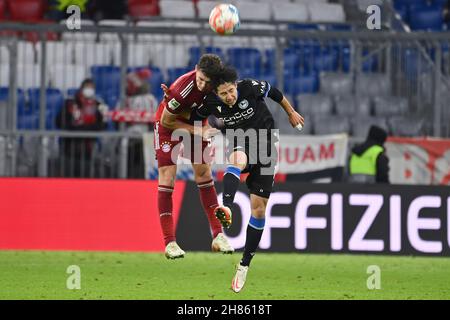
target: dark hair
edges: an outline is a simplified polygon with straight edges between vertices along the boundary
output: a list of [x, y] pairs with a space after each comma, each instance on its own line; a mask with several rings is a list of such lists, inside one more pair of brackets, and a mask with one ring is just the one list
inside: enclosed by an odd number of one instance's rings
[[387, 138], [387, 132], [382, 128], [375, 125], [372, 125], [369, 130], [367, 140], [371, 140], [376, 142], [383, 145]]
[[216, 75], [211, 78], [214, 91], [217, 91], [218, 86], [219, 86], [225, 83], [234, 83], [237, 81], [238, 77], [236, 69], [230, 66], [224, 66]]
[[83, 80], [80, 86], [80, 88], [84, 88], [85, 85], [90, 84], [94, 85], [95, 87], [95, 84], [92, 78], [87, 78]]
[[223, 66], [220, 57], [214, 54], [206, 54], [202, 55], [197, 65], [197, 68], [203, 72], [210, 79], [220, 72]]

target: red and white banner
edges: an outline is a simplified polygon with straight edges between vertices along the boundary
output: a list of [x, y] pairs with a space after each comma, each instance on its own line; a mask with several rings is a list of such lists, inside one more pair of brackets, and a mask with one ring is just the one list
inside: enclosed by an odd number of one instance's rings
[[[346, 164], [348, 145], [348, 136], [345, 134], [338, 134], [334, 135], [313, 136], [305, 135], [281, 135], [279, 145], [279, 160], [277, 173], [282, 174], [288, 174], [312, 172], [339, 167], [344, 167]], [[213, 170], [219, 174], [224, 171], [226, 166], [225, 155], [225, 148], [226, 142], [224, 136], [216, 136], [212, 141], [213, 151], [214, 155]], [[153, 145], [153, 133], [146, 133], [144, 136], [145, 154], [147, 173], [148, 178], [153, 179], [157, 177], [157, 163], [155, 159], [155, 153]], [[180, 158], [178, 162], [179, 167], [177, 177], [181, 179], [189, 179], [193, 178], [192, 168], [189, 160]]]
[[391, 183], [402, 184], [417, 184], [440, 185], [450, 185], [450, 139], [420, 138], [404, 138], [390, 137], [385, 145], [386, 149], [386, 153], [390, 161], [390, 179]]

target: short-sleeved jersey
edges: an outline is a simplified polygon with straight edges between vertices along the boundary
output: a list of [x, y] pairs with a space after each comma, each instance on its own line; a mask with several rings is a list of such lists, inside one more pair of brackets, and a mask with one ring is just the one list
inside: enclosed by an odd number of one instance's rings
[[234, 129], [269, 129], [275, 129], [274, 120], [264, 100], [268, 95], [270, 88], [270, 84], [265, 81], [259, 81], [251, 79], [245, 79], [237, 83], [238, 98], [236, 103], [231, 107], [221, 101], [219, 97], [213, 93], [208, 94], [204, 101], [203, 106], [197, 109], [198, 116], [202, 118], [207, 118], [211, 114], [223, 121], [225, 128]]
[[173, 114], [178, 115], [178, 119], [184, 122], [192, 124], [194, 120], [199, 120], [196, 114], [195, 110], [202, 105], [206, 94], [198, 89], [196, 83], [196, 71], [193, 70], [179, 77], [170, 87], [168, 97], [163, 99], [160, 103], [155, 117], [156, 121], [160, 120], [164, 109]]

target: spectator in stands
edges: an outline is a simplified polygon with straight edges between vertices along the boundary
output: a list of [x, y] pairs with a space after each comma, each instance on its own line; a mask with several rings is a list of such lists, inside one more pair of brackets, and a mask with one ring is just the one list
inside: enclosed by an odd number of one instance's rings
[[[105, 129], [104, 114], [103, 110], [108, 109], [95, 98], [95, 86], [92, 79], [84, 79], [73, 99], [67, 99], [64, 107], [57, 116], [56, 123], [57, 127], [64, 130], [77, 131], [100, 131]], [[65, 177], [93, 177], [93, 152], [96, 141], [96, 138], [62, 138], [61, 141], [64, 155], [62, 164]]]
[[109, 0], [90, 0], [89, 3], [88, 10], [92, 18], [97, 21], [105, 19], [123, 19], [126, 13], [127, 13], [127, 9], [126, 0], [114, 0], [113, 2]]
[[385, 153], [384, 144], [387, 137], [387, 132], [378, 126], [372, 125], [369, 130], [367, 138], [364, 143], [357, 145], [353, 148], [349, 164], [350, 182], [361, 183], [389, 183], [389, 161]]
[[[156, 98], [150, 91], [148, 79], [151, 77], [151, 73], [150, 69], [141, 69], [134, 72], [130, 72], [127, 76], [126, 96], [127, 94], [125, 110], [128, 110], [132, 112], [136, 111], [141, 116], [135, 118], [135, 121], [128, 123], [127, 130], [142, 133], [148, 132], [153, 129], [153, 123], [149, 122], [149, 117], [153, 118], [158, 107], [158, 102]], [[143, 144], [142, 139], [130, 139], [128, 149], [128, 178], [145, 178], [145, 166]]]
[[73, 5], [77, 6], [80, 10], [82, 19], [88, 19], [89, 17], [88, 11], [90, 4], [92, 0], [49, 0], [48, 6], [48, 10], [46, 14], [47, 18], [52, 20], [59, 21], [69, 18], [74, 12], [67, 13], [67, 8]]

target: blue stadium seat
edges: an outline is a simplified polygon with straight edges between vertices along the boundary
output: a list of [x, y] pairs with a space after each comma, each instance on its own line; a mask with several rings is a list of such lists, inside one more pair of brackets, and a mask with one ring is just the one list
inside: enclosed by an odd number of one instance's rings
[[319, 86], [319, 80], [317, 72], [303, 73], [295, 72], [291, 73], [289, 72], [285, 72], [284, 77], [284, 93], [289, 94], [295, 97], [299, 94], [304, 93], [311, 93], [318, 92]]
[[97, 94], [105, 100], [107, 98], [105, 93], [110, 91], [108, 90], [112, 90], [118, 94], [119, 96], [120, 92], [120, 67], [116, 66], [102, 65], [95, 65], [91, 67], [92, 76], [96, 87]]
[[190, 58], [188, 63], [189, 67], [194, 68], [195, 66], [198, 62], [202, 54], [203, 53], [210, 53], [218, 55], [223, 61], [225, 59], [223, 51], [220, 47], [214, 47], [210, 46], [204, 47], [204, 51], [202, 52], [201, 47], [195, 46], [197, 47], [191, 47], [189, 50], [189, 54]]
[[[168, 68], [167, 70], [168, 76], [168, 85], [172, 84], [177, 78], [186, 73], [192, 70], [190, 67], [176, 67], [172, 68]], [[159, 86], [158, 87], [159, 89]]]
[[[379, 64], [378, 63], [378, 59], [376, 55], [369, 55], [368, 49], [363, 51], [362, 64], [362, 71], [365, 72], [376, 72], [378, 69]], [[343, 49], [342, 58], [342, 69], [345, 73], [350, 71], [351, 57], [351, 49], [349, 48], [345, 48]]]
[[228, 63], [233, 66], [242, 74], [261, 74], [262, 68], [262, 56], [259, 50], [255, 48], [242, 47], [242, 48], [233, 47], [227, 50]]
[[[37, 116], [32, 114], [31, 109], [26, 103], [25, 92], [21, 89], [17, 89], [17, 128], [22, 130], [31, 129], [38, 129], [39, 120]], [[9, 97], [9, 88], [5, 87], [0, 87], [0, 101], [8, 101]]]
[[68, 88], [66, 92], [67, 96], [68, 97], [69, 97], [73, 98], [79, 89], [80, 88], [69, 88], [69, 90]]
[[[51, 88], [46, 88], [46, 129], [51, 130], [56, 128], [55, 123], [55, 118], [58, 113], [62, 108], [64, 104], [64, 99], [63, 95], [59, 89]], [[29, 101], [31, 112], [31, 116], [39, 116], [40, 104], [40, 88], [32, 88], [27, 90], [29, 97]]]
[[417, 6], [419, 7], [410, 6], [409, 24], [412, 30], [442, 31], [443, 25], [443, 12], [441, 7], [432, 5], [433, 6]]

